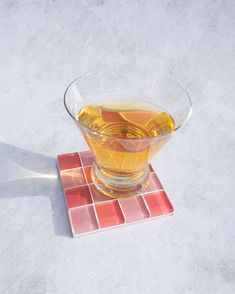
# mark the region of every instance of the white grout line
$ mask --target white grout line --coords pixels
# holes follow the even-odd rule
[[[160,192],[165,190],[163,189],[155,189],[157,190],[152,190],[147,192],[143,192],[140,194],[138,195],[142,195],[143,193],[143,195],[152,193],[153,192]]]
[[[78,152],[79,157],[82,165],[83,168],[84,166],[84,164],[82,158],[80,154],[80,152]]]
[[[89,184],[88,183],[84,167],[82,167],[85,179],[90,193],[91,197],[93,203],[92,204],[96,219],[98,226],[99,231],[100,229],[100,225],[97,213],[95,207],[94,203],[95,205],[95,203],[91,189]]]
[[[70,226],[72,233],[73,236],[76,236],[74,230],[72,218],[70,213],[70,209],[68,209],[68,217],[69,215]]]
[[[137,224],[143,222],[143,223],[148,221],[151,220],[158,219],[173,215],[174,213],[174,211],[169,213],[157,216],[152,216],[136,221],[131,222],[123,223],[117,225],[106,227],[99,229],[92,230],[84,233],[73,235],[74,239],[75,238],[86,235],[109,230],[115,229],[124,226],[122,227],[134,224]]]
[[[93,203],[88,203],[90,204],[80,205],[82,206],[77,206],[69,208],[68,209],[69,211],[73,210],[77,210],[85,208],[89,206],[93,206]]]
[[[82,187],[84,187],[88,186],[89,191],[91,191],[90,186],[95,184],[91,183],[88,183],[86,184],[73,186],[71,187],[64,188],[64,191],[70,190]],[[105,200],[97,202],[94,201],[96,200],[94,200],[92,192],[91,193],[92,199],[94,203],[94,204],[99,203],[101,203],[113,201],[119,199],[128,199],[128,197],[118,198],[114,198],[110,197],[110,199]],[[157,189],[159,190],[155,189],[157,190],[152,190],[147,192],[143,192],[139,194],[133,197],[143,196],[141,195],[146,195],[156,192],[165,192],[165,190],[163,189]],[[63,185],[62,186],[63,188]]]
[[[71,172],[75,170],[77,170],[81,168],[92,167],[92,165],[85,166],[81,165],[83,166],[80,166],[68,169],[64,169],[62,170],[59,168],[61,174],[65,173],[63,172],[67,172],[71,171]]]
[[[142,193],[141,196],[143,200],[147,210],[149,214],[149,218],[153,218],[152,217],[150,210],[146,201]]]
[[[92,163],[91,165],[85,165],[81,157],[80,158],[82,166],[80,167],[92,167]]]
[[[61,169],[58,162],[58,165],[60,173],[71,171],[84,167],[84,168],[88,167],[92,168],[93,165],[85,165],[87,166],[83,165],[82,161],[81,160],[82,165],[77,167],[66,169]],[[150,171],[150,175],[151,174],[155,173],[156,175],[155,171]]]
[[[72,186],[65,188],[64,187],[64,191],[76,188],[84,187],[92,185],[92,183],[89,184],[77,185],[70,187]]]
[[[127,223],[126,217],[120,202],[120,199],[117,199],[118,201],[119,206],[121,210],[122,214],[124,218],[124,223]]]

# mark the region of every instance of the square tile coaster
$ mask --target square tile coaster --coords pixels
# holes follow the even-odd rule
[[[58,155],[57,159],[60,176],[66,202],[73,238],[84,234],[124,225],[152,219],[158,217],[172,215],[174,211],[173,207],[160,181],[151,164],[149,165],[150,171],[150,180],[144,192],[134,197],[123,199],[113,199],[106,196],[96,189],[92,182],[91,173],[91,169],[94,158],[90,151],[83,151],[83,152]]]

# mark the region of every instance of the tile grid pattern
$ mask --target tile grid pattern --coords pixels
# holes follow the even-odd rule
[[[92,163],[94,159],[90,151],[83,151],[85,152],[64,154],[58,156],[58,164],[68,212],[72,233],[74,237],[83,234],[95,231],[98,231],[102,229],[145,220],[165,215],[169,215],[173,213],[173,208],[158,178],[150,164],[150,181],[144,192],[132,198],[116,199],[109,198],[98,191],[92,182],[90,174]]]
[[[96,209],[94,207],[94,198],[91,190],[90,185],[88,182],[86,174],[84,167],[85,166],[82,160],[81,159],[82,164],[82,168],[85,176],[86,182],[87,183],[89,184],[87,185],[89,190],[90,196],[91,194],[92,204],[93,210],[95,215],[98,227],[99,230],[100,228],[100,226],[98,217]]]

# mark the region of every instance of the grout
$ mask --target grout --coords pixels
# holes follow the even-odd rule
[[[81,163],[81,168],[83,165],[83,163],[79,152],[77,152],[79,159]]]
[[[95,207],[94,203],[95,205],[95,203],[92,192],[90,188],[90,185],[88,183],[84,167],[82,167],[85,179],[90,193],[91,197],[93,204],[92,202],[94,212],[95,214],[96,219],[98,226],[98,230],[100,230],[100,225],[97,213]]]
[[[70,209],[66,209],[68,210],[68,214],[70,223],[70,226],[72,233],[73,238],[75,235],[73,224],[72,218],[70,213]]]
[[[72,152],[72,153],[57,155],[57,161],[60,172],[71,170],[75,169],[80,167],[81,166],[76,167],[71,169],[71,168],[67,169],[63,169],[63,171],[60,166],[60,158],[66,157],[65,158],[72,156],[74,156],[78,155],[79,160],[82,164],[80,156],[78,152]]]
[[[80,154],[83,153],[87,152],[88,151],[84,151],[82,152],[78,152],[79,157],[82,165],[82,167],[90,167],[93,165],[85,165]]]
[[[147,204],[144,199],[143,194],[136,196],[137,201],[142,203],[140,204],[139,205],[139,206],[142,212],[146,213],[145,214],[147,213],[146,217],[142,218],[144,219],[147,218],[151,218],[151,215],[149,210],[147,206]],[[145,211],[142,210],[144,209]],[[138,198],[140,199],[137,199]],[[142,206],[144,207],[141,207]]]
[[[147,218],[151,218],[151,216],[147,207],[146,203],[144,202],[143,195],[142,195],[140,196],[139,197],[138,202],[140,202],[139,204],[139,208],[140,206],[142,213],[143,211],[143,217],[144,215],[143,219]]]
[[[80,237],[84,235],[87,235],[93,233],[105,231],[113,229],[116,229],[120,227],[124,227],[129,225],[141,223],[141,222],[143,223],[151,220],[158,219],[173,215],[174,213],[174,211],[168,213],[156,216],[152,216],[142,219],[135,221],[123,223],[120,224],[107,227],[100,228],[99,230],[94,230],[88,231],[84,233],[74,235],[73,237]]]
[[[116,199],[118,200],[118,203],[124,218],[124,223],[127,223],[126,217],[124,211],[120,202],[120,199]]]
[[[160,192],[165,190],[163,189],[155,189],[157,190],[152,190],[147,192],[143,192],[140,194],[137,195],[142,195],[149,194],[155,192]]]
[[[62,172],[62,175],[64,171],[65,172],[76,170],[81,168],[92,167],[92,165],[90,165],[84,166],[82,165],[77,167],[66,169],[61,170],[60,167],[59,168],[61,174]],[[57,165],[59,166],[59,164]]]
[[[152,218],[152,215],[149,208],[147,203],[142,193],[141,196],[143,200],[147,210],[149,214],[149,218]]]
[[[82,165],[77,167],[66,169],[61,169],[58,163],[58,166],[61,174],[62,173],[66,171],[67,173],[67,171],[71,171],[81,168],[85,168],[90,167],[91,169],[93,165],[83,165],[82,161],[81,160]],[[154,174],[155,173],[156,175],[155,171],[150,171],[150,174]]]
[[[89,204],[82,205],[69,208],[67,209],[70,210],[74,210],[79,209],[77,210],[82,209],[85,207],[92,206],[95,205],[93,203],[89,203]]]
[[[82,187],[88,186],[89,191],[90,191],[93,203],[93,204],[100,203],[108,202],[120,199],[128,199],[128,197],[124,198],[114,198],[110,197],[110,199],[105,200],[97,202],[96,203],[93,197],[93,195],[90,188],[91,185],[94,185],[94,183],[85,183],[87,184],[79,185],[78,185],[71,187],[64,188],[64,192],[71,189],[71,190],[74,189]],[[156,192],[165,192],[165,190],[163,189],[155,189],[157,190],[152,190],[147,192],[143,192],[139,194],[138,194],[134,197],[143,196],[141,195],[146,195]],[[86,180],[86,175],[85,178]]]
[[[82,187],[92,185],[92,183],[88,184],[87,182],[87,184],[77,185],[70,187],[64,188],[64,192],[65,191],[69,189],[79,188]]]

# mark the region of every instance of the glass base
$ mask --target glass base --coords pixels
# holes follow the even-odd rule
[[[113,198],[125,198],[133,196],[142,193],[145,189],[148,183],[150,173],[148,165],[144,169],[137,172],[131,173],[115,173],[103,168],[95,160],[92,167],[91,174],[92,180],[97,189],[106,195]]]

